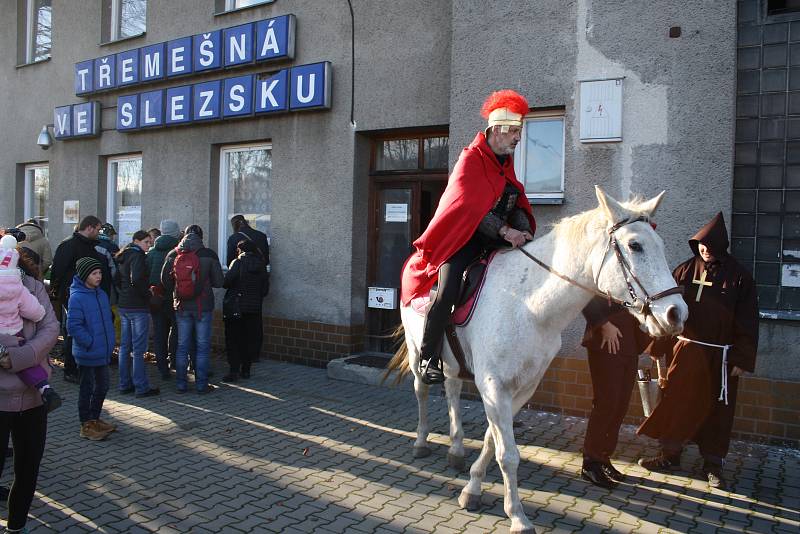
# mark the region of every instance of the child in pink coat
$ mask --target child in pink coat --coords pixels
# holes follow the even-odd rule
[[[23,284],[18,266],[19,254],[16,249],[18,241],[11,235],[4,235],[0,241],[0,334],[16,335],[20,338],[19,346],[24,344],[25,340],[22,336],[23,318],[37,323],[45,316],[45,309]],[[37,387],[49,412],[61,405],[60,396],[49,386],[47,370],[40,366],[34,366],[18,372],[17,376],[27,385]]]

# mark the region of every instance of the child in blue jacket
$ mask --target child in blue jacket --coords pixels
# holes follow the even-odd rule
[[[70,290],[69,304],[67,314],[67,332],[73,339],[73,354],[79,367],[80,389],[78,406],[81,425],[80,436],[93,441],[103,440],[117,427],[100,419],[100,412],[109,387],[109,365],[115,341],[115,336],[110,304],[107,294],[99,287],[102,280],[102,266],[95,258],[85,257],[76,261],[76,272]]]

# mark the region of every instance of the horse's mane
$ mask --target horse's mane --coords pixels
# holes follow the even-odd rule
[[[605,229],[607,223],[602,208],[598,207],[578,214],[573,216],[566,217],[556,223],[553,229],[557,237],[567,242],[574,243],[585,241],[587,235],[593,231]],[[650,214],[643,210],[644,199],[637,195],[626,202],[619,203],[630,212],[631,218],[636,218],[641,216],[646,217]]]

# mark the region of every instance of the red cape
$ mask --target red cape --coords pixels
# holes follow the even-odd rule
[[[479,132],[471,144],[464,149],[451,174],[446,188],[430,223],[426,230],[413,244],[416,250],[406,261],[402,272],[401,301],[405,306],[414,298],[425,295],[437,280],[439,267],[471,239],[481,221],[500,198],[507,183],[512,185],[520,191],[516,206],[524,210],[529,220],[533,232],[536,228],[530,204],[524,193],[524,186],[516,179],[512,157],[508,157],[502,168],[487,142],[483,132]]]

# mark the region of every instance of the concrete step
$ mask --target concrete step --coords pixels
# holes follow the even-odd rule
[[[327,376],[332,379],[383,387],[392,387],[403,390],[413,391],[413,376],[409,373],[398,385],[394,384],[396,373],[391,374],[384,382],[384,375],[386,371],[386,367],[391,359],[391,354],[371,352],[365,352],[330,361],[327,366]]]

